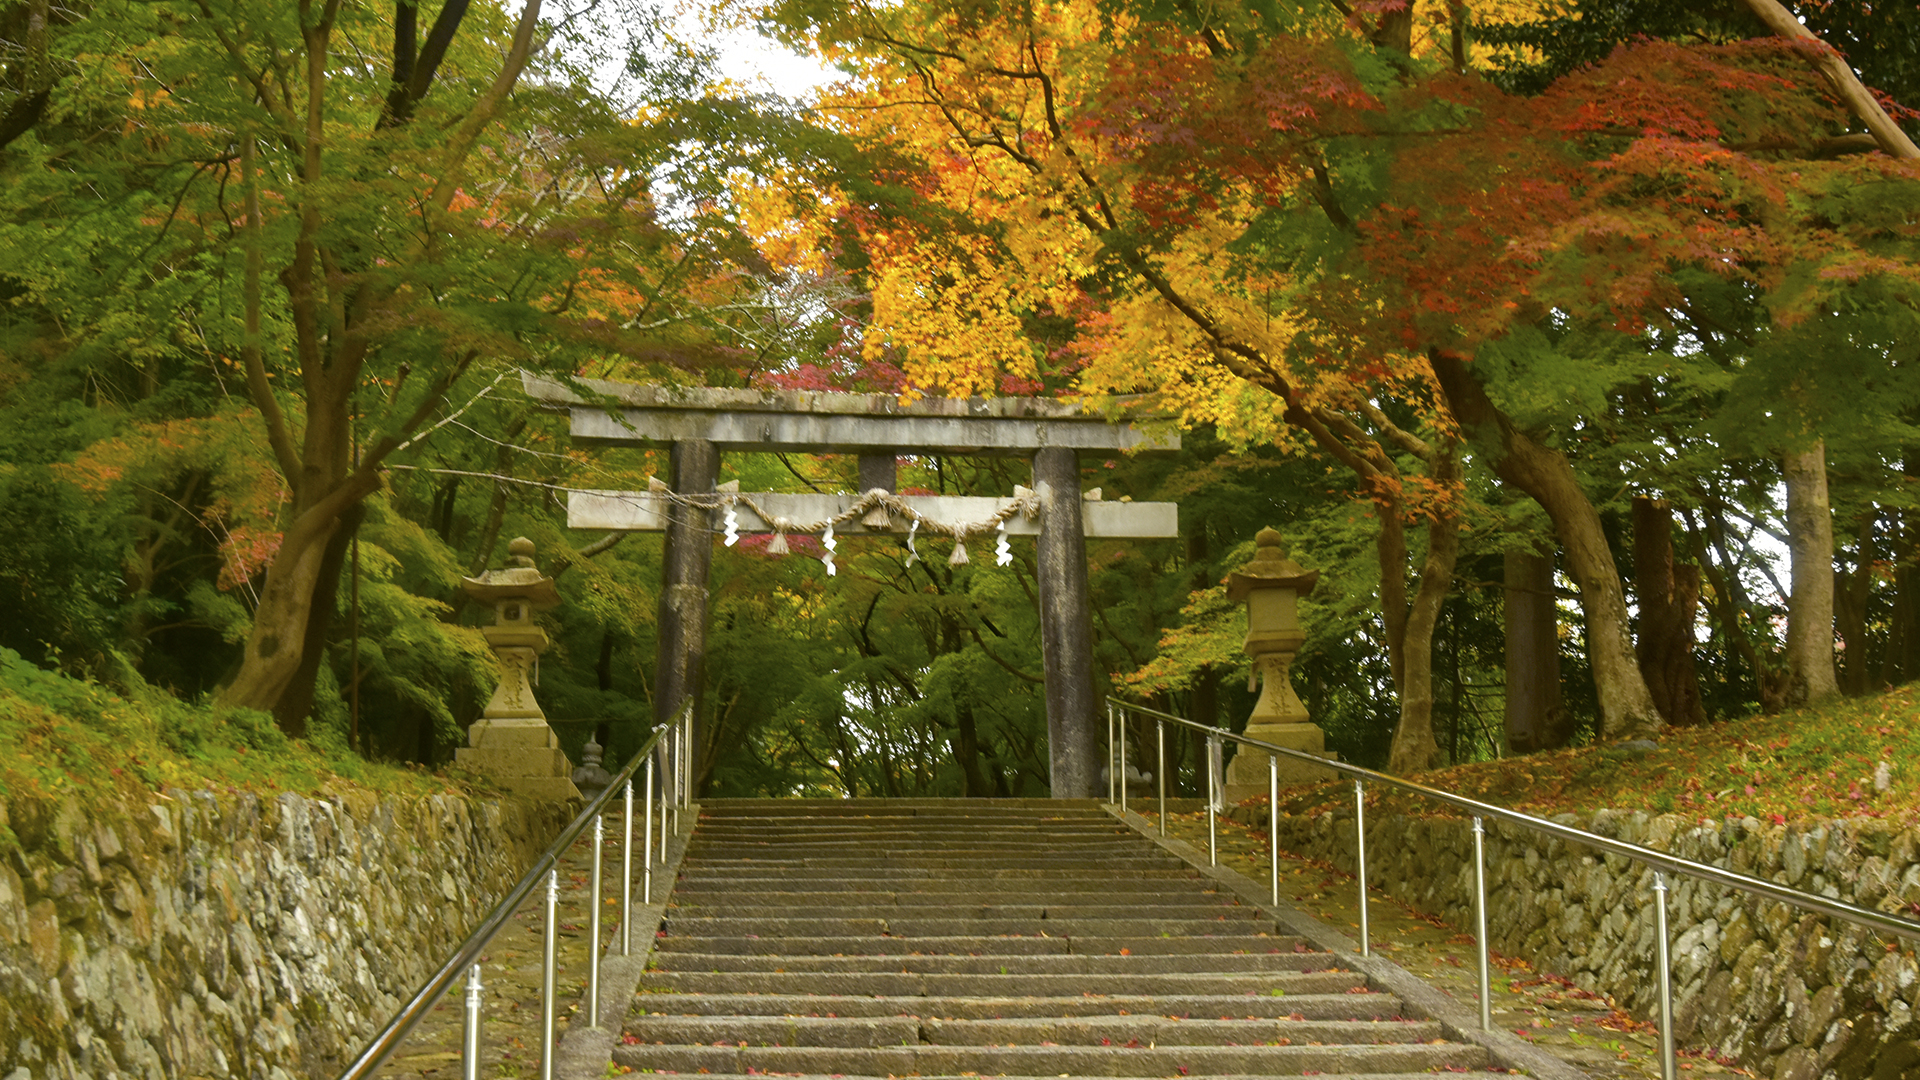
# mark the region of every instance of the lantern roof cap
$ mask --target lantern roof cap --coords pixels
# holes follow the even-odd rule
[[[1228,576],[1228,599],[1243,602],[1254,589],[1290,588],[1301,594],[1309,592],[1317,581],[1320,572],[1306,570],[1287,556],[1280,532],[1269,527],[1261,530],[1255,537],[1256,551],[1254,558],[1244,567]]]
[[[554,580],[538,571],[534,561],[535,545],[527,537],[517,537],[509,543],[509,556],[507,568],[485,571],[476,577],[462,577],[464,592],[476,599],[486,601],[521,599],[537,610],[559,606],[560,601]]]

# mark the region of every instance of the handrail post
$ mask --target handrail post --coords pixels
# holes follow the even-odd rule
[[[1366,856],[1364,782],[1356,778],[1354,784],[1356,815],[1356,854],[1358,897],[1358,925],[1361,956],[1370,956],[1370,947]]]
[[[1116,709],[1110,704],[1106,710],[1108,743],[1108,752],[1105,760],[1109,783],[1109,804],[1118,803],[1116,795],[1116,779],[1113,768],[1115,757],[1115,747]]]
[[[599,1028],[599,971],[600,965],[602,868],[604,841],[604,817],[596,814],[594,823],[589,905],[591,909],[588,955],[588,968],[587,1027]]]
[[[1476,907],[1475,905],[1479,985],[1479,1002],[1481,1030],[1492,1031],[1490,998],[1489,946],[1487,936],[1487,907],[1484,850],[1484,827],[1482,818],[1476,816],[1471,820],[1474,843]]]
[[[1165,722],[1156,720],[1156,775],[1158,783],[1159,804],[1158,809],[1158,823],[1159,835],[1163,838],[1167,836],[1166,773]]]
[[[545,924],[543,941],[540,1072],[540,1080],[553,1080],[556,1009],[555,985],[557,954],[557,922],[558,876],[556,869],[550,871],[545,903]]]
[[[1119,765],[1116,780],[1119,796],[1118,801],[1123,817],[1127,809],[1127,720],[1124,713],[1115,713],[1118,724],[1117,731],[1118,759]]]
[[[1663,873],[1656,871],[1654,877],[1657,955],[1658,997],[1662,1080],[1675,1080],[1675,1053],[1672,1010],[1671,970],[1667,902],[1668,887]]]
[[[1271,903],[1277,907],[1280,902],[1278,832],[1278,795],[1279,785],[1278,756],[1269,754],[1269,843],[1271,890]]]
[[[463,1080],[479,1080],[480,1065],[479,1060],[483,997],[483,988],[480,963],[475,963],[470,968],[465,1000],[465,1019],[463,1035],[462,1070]]]
[[[654,793],[655,763],[650,754],[645,767],[644,801],[645,809],[643,844],[643,903],[651,905],[651,891],[653,860]]]
[[[630,778],[626,783],[624,793],[621,911],[622,941],[622,956],[631,955],[631,914],[633,785]]]
[[[1210,866],[1218,866],[1218,861],[1215,805],[1218,788],[1217,783],[1214,748],[1217,744],[1217,736],[1209,736],[1207,754],[1207,796],[1206,800],[1207,808]]]
[[[693,751],[693,716],[691,701],[683,717],[680,760],[680,781],[678,787],[679,807],[682,812],[691,808],[691,785],[693,777],[692,759]]]
[[[667,751],[660,758],[660,861],[666,861],[666,836],[674,827],[670,818],[672,812],[668,808],[672,802],[672,791],[674,781],[674,736],[669,734],[659,742]]]

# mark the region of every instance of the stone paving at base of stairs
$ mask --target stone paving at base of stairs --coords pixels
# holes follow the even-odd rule
[[[1621,1011],[1611,999],[1579,988],[1557,973],[1536,971],[1524,961],[1495,955],[1490,965],[1493,989],[1490,999],[1494,1024],[1601,1080],[1657,1080],[1661,1075],[1658,1028]],[[1371,890],[1368,911],[1373,950],[1477,1012],[1479,987],[1474,939],[1435,914],[1423,912]],[[1356,880],[1345,872],[1281,852],[1281,895],[1283,902],[1349,936],[1358,935],[1358,905]],[[1220,862],[1267,889],[1271,870],[1266,833],[1218,816],[1216,832]],[[1752,1076],[1750,1071],[1683,1046],[1677,1055],[1680,1078]],[[1194,847],[1204,859],[1208,842],[1205,810],[1168,815],[1168,834]],[[1136,801],[1131,807],[1158,829],[1152,801]]]

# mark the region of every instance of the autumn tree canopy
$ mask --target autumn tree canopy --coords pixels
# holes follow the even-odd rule
[[[653,455],[582,453],[514,391],[518,370],[675,383],[1139,399],[1191,433],[1177,462],[1085,460],[1087,487],[1183,503],[1182,542],[1093,546],[1100,676],[1115,689],[1229,725],[1244,719],[1238,616],[1218,589],[1259,526],[1276,525],[1322,578],[1295,678],[1341,753],[1401,770],[1581,738],[1627,738],[1920,677],[1920,527],[1915,518],[1916,162],[1905,153],[1920,62],[1883,5],[1735,3],[1299,2],[1207,7],[1147,0],[1028,2],[741,0],[725,9],[847,73],[808,104],[729,85],[656,11],[512,4],[160,2],[113,14],[22,0],[0,8],[11,50],[0,58],[0,530],[5,598],[23,615],[0,642],[44,664],[274,712],[286,730],[405,760],[444,761],[485,694],[485,660],[455,583],[524,532],[563,568],[550,712],[633,735],[647,712],[658,540],[568,534],[565,489],[645,486]],[[1028,556],[1009,566],[932,567],[877,539],[852,544],[831,583],[804,554],[773,561],[751,544],[720,559],[710,680],[715,791],[1034,793],[1045,778]],[[729,474],[761,488],[828,489],[853,482],[845,460],[742,455]],[[1002,463],[903,461],[904,484],[952,493],[1004,494],[1026,479]],[[627,95],[596,84],[609,42],[626,51]]]

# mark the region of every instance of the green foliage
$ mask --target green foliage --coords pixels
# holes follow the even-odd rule
[[[211,785],[265,791],[291,790],[310,793],[342,780],[381,790],[414,794],[446,790],[446,784],[410,770],[368,765],[341,747],[326,748],[287,740],[268,714],[252,710],[210,707],[142,686],[127,694],[28,663],[12,650],[0,648],[0,798],[77,798],[84,803],[138,797],[173,787],[197,789]]]

